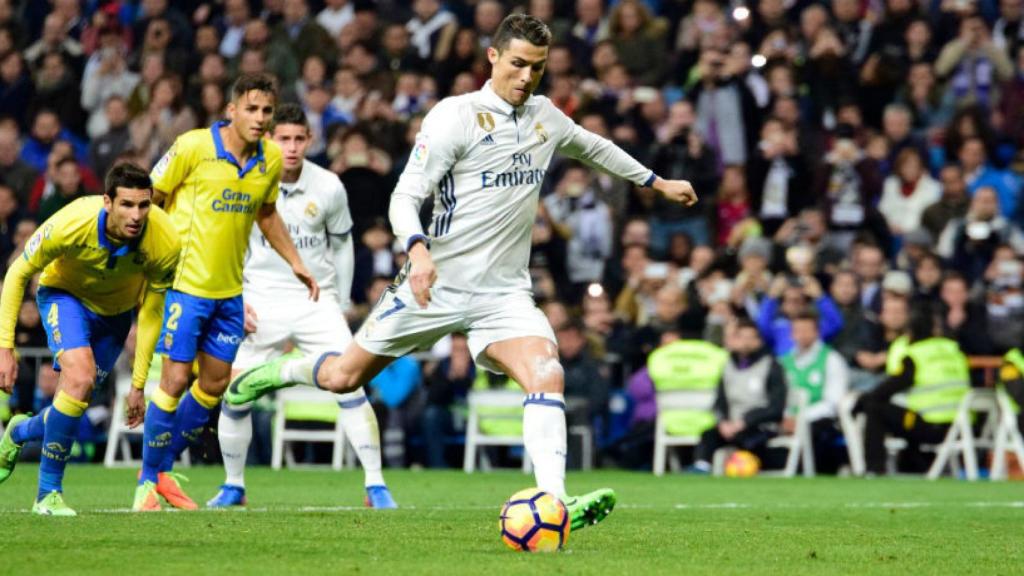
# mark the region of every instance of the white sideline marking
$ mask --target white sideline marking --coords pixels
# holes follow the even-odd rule
[[[1002,508],[1024,509],[1024,501],[990,501],[956,502],[915,501],[917,502],[856,502],[846,503],[843,507],[853,509],[907,509],[937,507]],[[619,509],[646,510],[670,509],[679,510],[735,510],[758,509],[807,509],[819,507],[811,504],[767,504],[757,505],[739,502],[722,502],[720,503],[679,503],[668,506],[660,506],[641,504],[619,504],[615,507]],[[194,512],[207,513],[273,513],[290,512],[313,513],[342,513],[371,511],[372,509],[361,506],[325,506],[275,507],[271,506],[257,507],[236,507],[224,509],[202,508]],[[413,510],[429,512],[456,511],[492,511],[498,513],[500,506],[422,506],[408,505],[400,506],[399,510]],[[105,514],[125,514],[132,513],[131,508],[102,508],[100,509],[84,509],[84,513]],[[31,508],[22,508],[1,513],[31,513]],[[166,506],[162,512],[181,513],[182,511]]]

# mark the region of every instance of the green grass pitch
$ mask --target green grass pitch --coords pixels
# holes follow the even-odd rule
[[[66,476],[66,497],[81,515],[72,519],[40,518],[28,513],[35,490],[37,467],[23,464],[0,490],[0,518],[3,534],[0,574],[324,574],[772,574],[1012,574],[1024,571],[1024,485],[1017,483],[969,483],[950,480],[758,479],[732,480],[622,472],[570,473],[569,488],[578,492],[609,485],[618,491],[620,505],[605,523],[571,534],[566,551],[551,555],[532,555],[508,551],[500,540],[497,517],[504,498],[533,483],[531,477],[513,472],[465,475],[460,472],[385,471],[393,492],[403,509],[395,511],[362,510],[362,472],[248,470],[249,511],[167,512],[135,515],[127,512],[133,493],[135,470],[109,470],[94,466],[70,466]],[[211,498],[223,476],[220,468],[204,467],[185,471],[192,481],[184,487],[198,502]]]

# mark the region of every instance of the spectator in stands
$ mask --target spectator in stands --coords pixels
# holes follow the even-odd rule
[[[1006,52],[999,49],[992,40],[989,29],[981,15],[968,15],[960,21],[960,35],[944,46],[935,65],[936,72],[949,83],[949,87],[958,102],[975,103],[987,106],[995,102],[999,82],[1009,80],[1013,75],[1013,64]]]
[[[69,36],[63,19],[59,14],[51,13],[45,19],[41,37],[24,51],[24,56],[31,68],[38,68],[44,56],[48,54],[60,54],[77,63],[83,56],[83,50],[81,44]]]
[[[177,136],[196,127],[196,119],[194,113],[183,103],[181,82],[178,76],[163,76],[154,84],[147,110],[133,119],[129,125],[132,147],[153,163],[170,148]]]
[[[103,134],[93,139],[90,145],[90,164],[96,174],[105,174],[113,164],[116,158],[131,147],[131,137],[128,127],[128,114],[126,101],[124,97],[115,94],[108,98],[104,107],[106,129]]]
[[[652,170],[666,178],[683,179],[692,182],[696,189],[713,190],[718,184],[718,164],[716,156],[695,128],[693,106],[688,101],[681,101],[672,105],[670,115],[670,130],[662,135],[664,142],[655,145],[652,154]],[[677,232],[686,232],[699,244],[708,244],[711,240],[708,219],[709,204],[685,208],[656,196],[652,208],[652,249],[659,253],[667,249],[669,236]]]
[[[942,189],[942,195],[936,203],[925,209],[921,218],[921,224],[931,235],[932,239],[938,239],[945,229],[949,222],[964,217],[967,213],[969,202],[963,168],[955,164],[948,164],[941,169],[939,178]]]
[[[965,217],[949,222],[939,239],[937,252],[949,261],[954,269],[961,271],[966,277],[969,283],[982,276],[991,260],[996,247],[1002,244],[1009,244],[1019,251],[1024,251],[1024,236],[1019,227],[1000,214],[999,199],[996,190],[985,187],[977,190],[970,204],[970,208]]]
[[[927,173],[924,158],[916,148],[908,147],[896,156],[893,172],[885,181],[882,196],[878,207],[893,234],[901,236],[907,232],[916,230],[920,227],[922,215],[927,208],[940,200],[942,194],[939,184]]]
[[[430,468],[443,468],[448,466],[445,456],[445,437],[453,432],[452,411],[456,402],[465,397],[471,387],[476,376],[476,368],[472,360],[465,335],[456,332],[451,338],[451,350],[449,355],[435,364],[426,377],[426,402],[421,418],[421,432],[425,445],[425,465]]]
[[[31,214],[36,215],[40,208],[42,202],[57,194],[58,170],[58,163],[67,158],[73,158],[72,146],[67,141],[58,141],[54,145],[47,159],[47,170],[37,178],[32,188],[27,204],[27,211]],[[90,193],[98,192],[102,187],[98,178],[93,171],[83,164],[79,163],[79,174],[83,187]]]
[[[115,95],[127,99],[141,78],[129,69],[122,51],[120,26],[109,26],[101,31],[100,39],[101,47],[91,55],[86,64],[81,83],[81,106],[89,115],[86,127],[89,137],[95,139],[105,135],[109,129],[105,107],[108,100]]]
[[[780,356],[791,351],[793,347],[791,320],[811,305],[819,313],[820,331],[823,340],[829,341],[838,334],[842,327],[842,315],[831,297],[824,292],[819,281],[811,275],[794,277],[780,276],[773,280],[768,297],[763,300],[757,316],[757,325],[761,331],[764,343],[774,355]]]
[[[223,15],[217,23],[221,33],[221,42],[219,48],[220,54],[226,58],[231,59],[235,58],[241,54],[247,24],[250,18],[249,0],[225,0]]]
[[[395,74],[406,71],[424,73],[426,69],[426,64],[411,45],[409,31],[400,23],[391,23],[386,26],[382,35],[381,48],[381,60],[385,68]]]
[[[414,16],[406,25],[411,35],[411,44],[415,47],[420,58],[434,62],[442,62],[448,57],[458,26],[455,16],[450,12],[437,0],[413,0],[412,9]]]
[[[697,127],[715,153],[721,164],[747,164],[748,152],[756,127],[756,101],[732,62],[721,49],[704,49],[690,76],[692,84],[688,98],[693,102],[697,112]],[[789,156],[797,153],[795,134],[787,133],[782,125],[769,120],[762,128],[762,141],[768,142],[765,147],[759,146],[751,161],[757,166],[766,165],[754,169],[757,176],[749,179],[754,197],[761,201],[764,197],[764,175],[768,172],[767,165],[777,160],[789,161]],[[775,196],[768,196],[770,203]],[[754,202],[760,208],[762,203]]]
[[[653,18],[646,5],[639,0],[624,0],[613,7],[608,20],[609,37],[612,41],[621,62],[640,86],[661,85],[666,70],[667,60],[659,58],[652,59],[649,55],[660,51],[664,45],[665,27],[664,22]]]
[[[942,314],[942,322],[943,334],[956,341],[964,353],[975,355],[986,355],[994,353],[985,310],[982,304],[971,301],[968,280],[958,272],[950,271],[944,276],[940,289],[940,310]]]
[[[772,275],[769,269],[772,253],[772,245],[769,240],[757,236],[753,236],[746,239],[742,244],[738,253],[740,271],[736,276],[732,291],[731,301],[734,308],[745,310],[748,316],[756,318],[762,302],[772,285]]]
[[[852,257],[852,269],[857,276],[861,289],[860,293],[862,308],[866,311],[877,313],[880,309],[881,303],[881,283],[886,270],[885,256],[881,248],[872,244],[864,244],[854,247]]]
[[[15,193],[21,205],[25,205],[29,196],[31,188],[36,177],[36,171],[20,157],[20,147],[18,128],[12,123],[8,124],[0,123],[0,183],[10,186]]]
[[[941,443],[956,413],[959,402],[968,391],[970,383],[967,359],[955,341],[942,337],[941,321],[929,307],[915,308],[910,322],[909,344],[896,369],[878,388],[862,397],[857,406],[867,417],[864,444],[868,475],[883,475],[887,473],[885,439],[887,433],[905,438],[909,445],[901,454],[909,471],[921,472],[926,468],[919,450],[921,443]],[[891,403],[891,396],[901,392],[907,392],[906,408]]]
[[[843,357],[849,364],[853,363],[859,343],[860,335],[867,321],[860,300],[860,284],[856,275],[851,269],[842,269],[833,276],[829,289],[829,293],[841,314],[843,321],[842,328],[832,341],[832,345]]]
[[[942,260],[932,252],[927,252],[917,260],[913,270],[914,282],[913,301],[919,303],[937,303],[943,274]]]
[[[773,235],[787,218],[797,215],[804,208],[811,204],[813,199],[803,192],[809,185],[810,175],[804,159],[799,153],[795,132],[785,130],[781,122],[775,119],[767,119],[761,129],[761,139],[748,165],[748,183],[751,194],[751,205],[753,212],[761,222],[766,234]],[[722,157],[723,162],[731,162],[728,158]],[[738,162],[743,163],[744,158],[740,158]]]
[[[355,17],[355,2],[352,0],[325,0],[324,7],[316,16],[316,22],[332,37],[337,37],[345,27],[354,21]]]
[[[756,326],[748,320],[739,320],[728,348],[730,353],[719,384],[713,409],[718,423],[705,432],[695,452],[694,472],[709,473],[713,454],[721,447],[731,445],[764,456],[764,449],[768,441],[776,435],[784,414],[786,402],[786,385],[784,372],[767,349]]]
[[[1004,245],[997,248],[992,261],[985,273],[981,288],[984,292],[987,315],[987,330],[991,337],[994,353],[1002,354],[1019,345],[1024,339],[1024,290],[1022,290],[1022,277],[1024,277],[1024,268],[1011,246]]]
[[[79,85],[75,74],[69,67],[63,55],[56,52],[43,54],[35,76],[35,88],[33,98],[33,109],[49,109],[56,113],[62,125],[75,134],[84,134],[84,117],[80,104]]]
[[[27,127],[27,118],[32,102],[34,87],[29,73],[26,69],[23,57],[20,52],[13,50],[5,53],[0,51],[0,109],[17,121],[22,129]]]
[[[14,236],[17,224],[24,216],[19,207],[17,198],[12,188],[0,183],[0,262],[7,262],[13,254],[15,245]]]
[[[578,424],[592,427],[596,436],[601,436],[607,421],[609,393],[608,371],[590,352],[585,334],[585,327],[579,319],[572,318],[567,322],[555,328],[560,362],[564,371],[565,393],[566,399],[575,398],[585,402],[578,411],[571,411],[566,415],[571,426],[575,419]]]
[[[88,193],[82,184],[78,163],[73,158],[65,157],[56,163],[55,193],[41,202],[37,216],[38,222],[43,222],[62,208],[77,199],[86,196]]]
[[[855,141],[853,127],[842,123],[836,130],[836,139],[830,152],[826,154],[824,166],[817,178],[813,195],[823,203],[834,246],[841,250],[847,250],[860,230],[873,227],[872,221],[877,219],[874,214],[876,202],[881,194],[883,177],[879,164],[876,160],[864,154]]]
[[[281,86],[289,86],[299,77],[299,61],[289,45],[277,39],[272,39],[270,29],[267,23],[259,19],[254,19],[249,21],[245,28],[241,57],[235,61],[237,70],[232,73],[245,71],[245,58],[254,56],[264,65],[266,70],[273,73]]]
[[[998,196],[1000,211],[1005,217],[1013,219],[1017,218],[1017,212],[1020,190],[1020,181],[1014,174],[996,168],[990,165],[987,160],[987,155],[984,142],[979,137],[972,137],[964,141],[960,148],[958,157],[966,178],[968,194],[974,195],[981,187],[989,187],[994,189]]]
[[[284,0],[282,13],[284,18],[273,31],[274,40],[290,47],[297,61],[303,62],[312,55],[317,55],[324,61],[335,61],[337,57],[336,53],[335,44],[329,33],[315,20],[310,17],[308,3],[304,0]]]

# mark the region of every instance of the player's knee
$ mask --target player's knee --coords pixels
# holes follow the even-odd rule
[[[564,389],[564,371],[557,357],[548,356],[535,359],[527,373],[528,377],[523,385],[527,392],[534,393],[544,392],[549,393],[562,393]]]
[[[62,385],[64,390],[76,398],[81,399],[88,399],[93,389],[96,377],[95,369],[82,368],[80,369],[64,369],[62,376]]]
[[[335,393],[345,393],[357,390],[360,386],[359,379],[355,373],[339,370],[320,377],[321,378],[320,387]]]

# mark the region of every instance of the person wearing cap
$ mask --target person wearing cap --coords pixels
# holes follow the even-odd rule
[[[864,413],[866,417],[864,449],[868,475],[882,475],[886,473],[887,452],[884,439],[888,433],[907,439],[908,445],[904,453],[908,466],[915,471],[923,471],[927,465],[922,460],[919,448],[921,443],[934,444],[942,442],[962,400],[970,388],[970,379],[967,358],[956,341],[942,336],[942,319],[931,306],[919,306],[912,310],[907,348],[895,369],[875,390],[862,396],[855,409]],[[892,396],[906,391],[906,407],[891,403]]]

